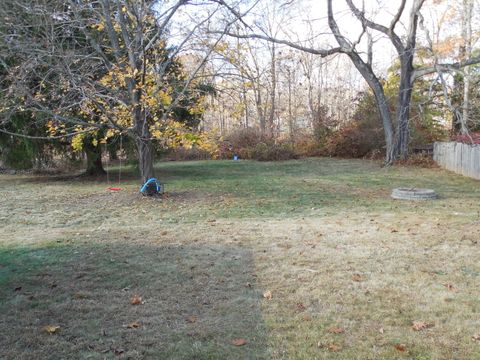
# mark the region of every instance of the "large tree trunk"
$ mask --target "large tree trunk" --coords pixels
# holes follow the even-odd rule
[[[364,78],[373,92],[376,100],[377,107],[379,111],[383,126],[386,146],[385,165],[391,165],[396,158],[394,139],[393,126],[387,98],[382,85],[378,79],[374,74],[370,66],[362,60],[358,54],[353,52],[348,54],[354,65]]]
[[[143,110],[140,104],[141,95],[139,91],[135,91],[134,98],[135,107],[133,111],[133,120],[135,125],[134,132],[138,155],[139,166],[142,182],[143,184],[149,179],[154,177],[154,166],[153,168],[154,157],[152,139],[146,118]]]
[[[332,7],[332,0],[328,0],[328,18],[329,26],[336,39],[338,44],[344,49],[350,49],[346,54],[360,73],[374,93],[377,105],[382,121],[385,137],[386,148],[385,165],[391,165],[396,157],[395,148],[393,138],[393,128],[391,116],[388,105],[388,101],[381,83],[373,71],[371,66],[361,58],[359,54],[351,49],[350,45],[341,33],[334,18]]]
[[[397,157],[401,159],[405,159],[408,157],[410,136],[410,126],[409,122],[410,110],[410,106],[413,89],[413,84],[412,77],[414,69],[413,66],[413,48],[409,49],[406,49],[401,58],[401,66],[399,90],[397,103],[396,126],[396,147],[395,152]]]
[[[87,165],[85,174],[91,176],[96,176],[103,175],[106,173],[103,167],[102,162],[102,158],[101,160],[102,155],[101,146],[94,146],[89,141],[84,148],[87,159]]]
[[[139,167],[141,175],[142,181],[144,183],[149,179],[154,177],[153,158],[154,158],[153,153],[153,149],[152,145],[151,140],[147,138],[142,138],[138,137],[136,140],[138,154],[139,160]]]

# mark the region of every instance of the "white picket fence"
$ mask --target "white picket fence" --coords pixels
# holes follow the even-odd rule
[[[440,166],[446,169],[468,177],[471,177],[480,180],[480,145],[472,145],[455,142],[435,142],[434,147],[434,161]]]

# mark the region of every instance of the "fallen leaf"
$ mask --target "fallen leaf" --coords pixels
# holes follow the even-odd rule
[[[169,233],[166,231],[162,231],[161,234],[163,236],[167,235]]]
[[[266,291],[265,293],[264,291],[263,297],[268,300],[272,300],[273,296],[271,291]]]
[[[384,328],[380,328],[379,331],[381,334],[384,334],[385,331]]]
[[[89,296],[85,294],[80,292],[78,292],[73,295],[75,299],[87,299],[88,297]]]
[[[126,352],[125,351],[125,350],[121,348],[115,348],[111,349],[115,355],[120,355]]]
[[[247,342],[246,340],[242,338],[237,338],[239,339],[233,339],[231,342],[232,345],[237,346],[242,346],[246,344]]]
[[[192,315],[192,316],[187,317],[186,320],[187,323],[195,323],[197,320],[197,316]]]
[[[398,230],[394,229],[393,230],[392,228],[391,233],[398,233]]]
[[[306,310],[306,306],[302,303],[297,303],[296,305],[297,311],[302,312]]]
[[[361,282],[363,280],[360,274],[355,274],[352,276],[352,280],[356,282]]]
[[[444,283],[446,284],[443,284],[447,289],[452,291],[454,290],[454,286],[453,285],[449,283]]]
[[[303,318],[304,321],[312,321],[312,316],[310,315],[304,315]]]
[[[331,327],[327,330],[329,333],[336,334],[340,334],[345,332],[346,331],[342,328],[338,327]]]
[[[435,324],[422,321],[414,321],[412,324],[412,329],[415,331],[419,331],[435,326],[433,325]]]
[[[57,332],[60,328],[60,326],[50,325],[48,325],[43,327],[43,331],[47,332],[49,334],[53,334]]]
[[[328,345],[328,349],[332,352],[337,352],[341,351],[342,347],[339,345],[333,343]]]
[[[474,335],[473,334],[472,339],[476,341],[480,341],[480,333]]]
[[[139,321],[134,321],[136,322],[133,322],[127,325],[127,328],[132,329],[138,329],[141,325]]]
[[[403,344],[396,344],[394,345],[395,349],[396,349],[401,352],[404,352],[406,350],[406,346]]]
[[[142,299],[139,295],[135,295],[130,299],[130,303],[133,305],[137,305],[142,304]]]

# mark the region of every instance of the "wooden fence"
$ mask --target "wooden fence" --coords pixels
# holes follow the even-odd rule
[[[471,178],[480,179],[480,145],[472,145],[455,142],[436,142],[434,145],[434,161],[440,166],[446,169]]]

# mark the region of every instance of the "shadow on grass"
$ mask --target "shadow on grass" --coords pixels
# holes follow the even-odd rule
[[[2,359],[86,358],[93,359],[114,358],[145,359],[258,359],[267,358],[266,345],[266,331],[259,305],[263,293],[255,288],[256,280],[250,251],[242,248],[227,247],[129,245],[116,243],[108,245],[58,246],[27,249],[3,249],[0,253],[0,345]],[[47,325],[61,326],[55,334],[48,334],[42,328]],[[130,301],[135,294],[141,296],[143,304],[133,306]],[[230,341],[241,338],[248,342],[242,346],[233,346]],[[133,323],[139,324],[139,328],[128,328]]]

